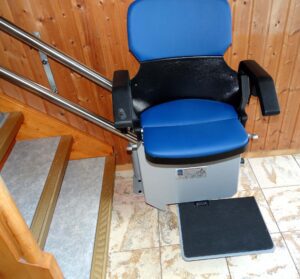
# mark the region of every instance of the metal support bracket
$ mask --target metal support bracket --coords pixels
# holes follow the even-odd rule
[[[133,167],[134,172],[133,177],[133,192],[136,194],[142,194],[144,193],[143,182],[142,180],[140,168],[138,155],[137,150],[138,147],[137,144],[132,144],[130,143],[127,148],[127,152],[131,152]]]
[[[52,92],[56,94],[58,94],[57,86],[56,86],[55,82],[51,69],[48,59],[47,55],[43,52],[39,50],[38,50],[40,58],[41,61],[49,84]],[[40,39],[40,33],[38,32],[33,32],[33,33],[36,37]]]

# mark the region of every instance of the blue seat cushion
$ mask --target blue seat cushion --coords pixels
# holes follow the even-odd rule
[[[224,158],[242,153],[245,149],[248,143],[248,135],[239,120],[235,109],[230,105],[215,101],[196,99],[183,99],[169,102],[157,105],[148,109],[141,114],[141,125],[143,129],[143,137],[146,156],[151,161],[157,163],[189,163],[204,162]]]

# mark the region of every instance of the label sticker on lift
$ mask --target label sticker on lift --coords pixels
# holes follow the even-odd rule
[[[207,167],[205,166],[201,167],[184,168],[176,169],[176,175],[177,179],[184,179],[199,178],[203,178],[207,177]]]

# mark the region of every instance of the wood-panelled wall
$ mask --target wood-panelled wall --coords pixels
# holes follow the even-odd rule
[[[282,111],[281,115],[272,118],[262,117],[257,100],[252,99],[248,108],[249,118],[247,130],[259,134],[260,139],[252,143],[250,147],[250,151],[296,148],[300,148],[300,54],[299,50],[300,30],[300,0],[230,0],[233,17],[233,44],[226,54],[226,62],[236,70],[241,59],[254,59],[264,66],[276,81],[276,85]],[[36,0],[1,0],[0,5],[0,14],[30,32],[39,31],[42,39],[81,61],[111,79],[115,69],[129,69],[132,76],[138,71],[138,64],[134,57],[128,52],[126,29],[126,15],[128,6],[133,0],[54,0],[50,1]],[[58,88],[61,95],[99,114],[112,120],[112,114],[111,95],[103,89],[88,81],[82,77],[51,60],[51,65]],[[105,142],[114,145],[119,163],[127,162],[129,158],[125,150],[126,142],[79,118],[13,85],[1,80],[0,85],[3,92],[41,111],[49,114],[67,123],[93,135]],[[0,32],[1,64],[10,69],[42,84],[48,86],[37,52],[5,34]]]

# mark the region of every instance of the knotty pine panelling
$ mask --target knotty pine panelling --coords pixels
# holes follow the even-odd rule
[[[275,80],[282,113],[275,117],[262,117],[258,103],[256,99],[252,99],[248,107],[249,119],[247,126],[247,131],[259,133],[260,139],[251,143],[250,151],[296,148],[300,148],[300,56],[299,49],[300,27],[300,0],[230,0],[233,18],[233,45],[228,50],[225,56],[226,60],[231,67],[237,70],[239,61],[246,59],[254,59],[266,68]],[[115,69],[129,69],[132,76],[138,71],[138,63],[128,51],[126,29],[126,15],[128,6],[133,0],[54,0],[50,1],[36,0],[1,0],[0,5],[0,14],[26,30],[30,32],[39,31],[43,40],[53,45],[111,79]],[[59,64],[51,59],[51,66],[60,94],[92,111],[112,120],[111,94],[105,90]],[[128,162],[129,158],[125,150],[126,142],[79,118],[13,85],[1,80],[0,85],[2,91],[28,105],[57,118],[96,137],[105,142],[115,147],[119,164]],[[5,34],[0,32],[1,64],[16,72],[47,86],[47,81],[36,51]]]

